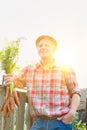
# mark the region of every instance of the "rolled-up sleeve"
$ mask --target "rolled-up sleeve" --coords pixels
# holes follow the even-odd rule
[[[68,68],[67,70],[66,68],[65,77],[67,86],[71,94],[72,97],[73,94],[77,94],[81,96],[81,92],[79,87],[78,86],[78,85],[75,72],[74,71],[72,68]]]

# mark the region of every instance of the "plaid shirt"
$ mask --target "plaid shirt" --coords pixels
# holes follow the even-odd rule
[[[37,65],[33,67],[34,66],[29,66],[24,69],[22,75],[22,79],[25,79],[26,81],[27,90],[29,105],[30,112],[31,116],[47,115],[50,116],[57,115],[61,115],[67,113],[69,110],[70,101],[71,97],[74,93],[80,94],[80,91],[78,87],[74,71],[73,70],[73,69],[65,67],[66,66],[57,65],[53,64],[52,66],[45,69],[43,67],[41,64],[37,64]]]

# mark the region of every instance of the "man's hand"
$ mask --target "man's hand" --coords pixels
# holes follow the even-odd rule
[[[71,123],[75,115],[76,111],[72,110],[69,111],[69,112],[61,117],[58,117],[57,120],[61,120],[66,124],[67,124]]]
[[[11,84],[13,84],[14,88],[24,88],[26,86],[24,80],[23,82],[23,77],[22,79],[17,77],[17,76],[10,74],[6,74],[5,76],[4,74],[2,86],[7,86]]]
[[[6,86],[10,85],[10,84],[14,83],[14,80],[15,76],[11,74],[7,74],[3,76],[3,85]]]

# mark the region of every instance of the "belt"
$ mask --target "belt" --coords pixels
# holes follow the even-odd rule
[[[62,117],[63,115],[49,116],[43,115],[39,116],[37,116],[37,118],[49,120],[55,119],[59,117]]]

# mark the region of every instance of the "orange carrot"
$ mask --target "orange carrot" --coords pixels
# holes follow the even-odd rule
[[[7,116],[10,116],[10,112],[11,110],[9,101],[9,97],[8,99],[7,104]]]
[[[7,115],[7,106],[8,105],[4,104],[3,109],[3,115],[5,119]]]
[[[13,92],[14,100],[15,100],[15,104],[18,106],[20,106],[20,103],[17,92],[14,88]]]
[[[10,95],[9,98],[9,102],[11,109],[12,112],[16,111],[15,110],[15,103],[13,95]]]
[[[10,110],[9,101],[8,99],[7,101],[5,97],[3,104],[1,108],[1,110],[3,113],[4,118],[6,118],[6,116],[10,114]]]
[[[5,95],[6,99],[8,99],[10,90],[10,89],[7,85],[6,90],[5,94],[7,95]]]

